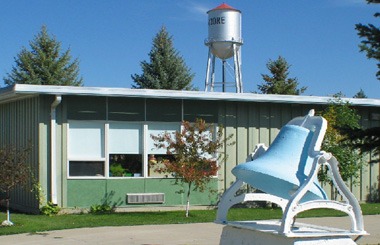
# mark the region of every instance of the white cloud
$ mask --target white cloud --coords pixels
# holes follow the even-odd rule
[[[177,6],[181,9],[183,10],[183,14],[180,15],[176,17],[177,18],[175,19],[189,21],[187,20],[196,21],[203,21],[205,20],[207,15],[207,11],[211,9],[211,8],[201,3],[199,3],[191,1],[178,1]]]
[[[189,2],[187,8],[189,11],[195,14],[200,14],[205,15],[208,13],[206,12],[210,10],[210,8],[209,7],[199,3]]]

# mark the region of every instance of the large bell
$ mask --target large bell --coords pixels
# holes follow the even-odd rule
[[[294,125],[286,125],[281,130],[278,135],[265,153],[256,159],[246,163],[240,164],[233,168],[232,172],[237,178],[266,193],[287,199],[290,199],[293,193],[302,185],[309,175],[314,159],[309,156],[310,143],[313,136],[313,132],[306,128]],[[314,182],[301,200],[303,202],[320,199],[327,199],[327,196],[316,179]]]

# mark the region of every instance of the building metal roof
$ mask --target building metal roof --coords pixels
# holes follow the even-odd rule
[[[226,101],[247,102],[278,103],[303,104],[327,104],[331,102],[332,97],[311,96],[297,95],[284,95],[266,94],[244,93],[229,93],[215,92],[193,91],[165,90],[145,89],[136,89],[113,87],[88,87],[66,86],[40,85],[16,84],[2,89],[0,89],[0,103],[4,103],[13,100],[17,100],[40,95],[64,95],[93,96],[120,97],[155,98],[178,99],[212,100]],[[341,98],[345,101],[347,101],[354,106],[359,106],[380,107],[380,99],[358,98]]]

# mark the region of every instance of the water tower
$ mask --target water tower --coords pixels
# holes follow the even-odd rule
[[[223,92],[226,92],[226,87],[231,84],[235,87],[238,94],[243,92],[241,68],[241,51],[240,47],[243,43],[241,36],[241,11],[233,8],[224,3],[219,6],[207,12],[208,16],[208,37],[205,42],[205,45],[209,47],[208,60],[207,65],[205,85],[205,91],[214,91],[215,85],[221,85]],[[233,66],[235,82],[226,82],[226,69],[228,64],[225,60],[233,58]],[[222,82],[215,82],[215,59],[218,58],[222,60]]]

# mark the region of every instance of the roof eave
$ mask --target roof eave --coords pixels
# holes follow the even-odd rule
[[[215,92],[193,91],[165,90],[139,89],[122,88],[88,87],[66,86],[41,85],[17,84],[12,86],[0,89],[0,102],[12,100],[27,97],[41,95],[72,95],[95,96],[120,97],[160,98],[179,99],[219,100],[230,101],[280,103],[305,104],[329,104],[333,98],[329,97],[312,96],[292,95],[256,94],[252,93],[229,93]],[[344,98],[342,99],[349,102],[354,106],[365,106],[380,107],[380,99],[368,99]]]

